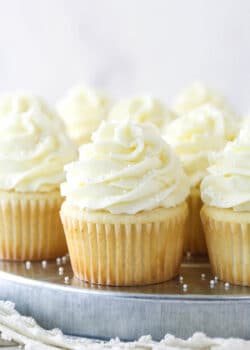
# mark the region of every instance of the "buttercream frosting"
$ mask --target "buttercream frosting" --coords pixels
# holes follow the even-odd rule
[[[64,173],[63,168],[65,164],[74,160],[77,154],[74,146],[66,134],[63,124],[58,116],[45,103],[42,99],[26,92],[0,95],[0,189],[5,190],[13,190],[21,192],[28,192],[39,191],[43,192],[56,190],[64,179]]]
[[[249,137],[250,133],[250,125],[249,124],[243,127],[238,137],[234,142],[230,142],[226,145],[225,149],[217,154],[213,154],[210,159],[210,166],[208,169],[208,174],[201,183],[201,193],[202,199],[206,204],[220,208],[232,208],[236,211],[250,211],[250,141]]]
[[[83,86],[78,86],[71,89],[57,104],[57,111],[62,118],[67,128],[70,137],[79,145],[89,142],[91,139],[91,135],[99,126],[102,120],[106,119],[111,106],[111,99],[103,92]]]
[[[70,164],[65,167],[67,181],[61,185],[62,195],[66,196],[66,200],[71,204],[84,209],[93,210],[104,210],[116,214],[131,214],[160,207],[173,207],[183,202],[189,193],[189,181],[182,168],[180,161],[171,148],[161,137],[156,127],[151,124],[141,124],[128,121],[122,122],[109,121],[102,123],[100,127],[92,136],[92,143],[84,145],[79,149],[79,160]]]
[[[179,115],[187,113],[193,110],[206,104],[213,105],[219,109],[227,111],[229,113],[236,114],[232,107],[229,103],[224,96],[223,96],[218,92],[207,87],[200,82],[195,82],[190,86],[180,93],[175,99],[173,105],[173,110]]]
[[[115,105],[112,109],[109,115],[109,119],[112,120],[123,121],[129,118],[131,121],[143,123],[148,122],[152,123],[162,131],[163,127],[164,129],[168,123],[175,118],[175,114],[169,109],[158,99],[154,98],[150,96],[138,96],[136,97],[122,100]]]
[[[200,182],[207,173],[207,168],[209,164],[209,157],[213,151],[219,151],[224,148],[227,142],[234,139],[237,135],[238,129],[238,124],[235,118],[231,115],[211,105],[205,105],[192,111],[185,115],[174,120],[168,127],[165,134],[166,139],[174,148],[176,152],[180,157],[185,171],[190,178],[192,187],[199,186]]]

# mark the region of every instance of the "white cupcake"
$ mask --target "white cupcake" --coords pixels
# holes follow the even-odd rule
[[[224,148],[227,142],[233,140],[237,135],[239,127],[237,120],[230,114],[211,105],[204,105],[174,120],[168,127],[165,135],[167,140],[174,148],[177,154],[179,155],[186,173],[189,177],[191,182],[191,194],[189,198],[189,226],[184,249],[188,252],[206,254],[206,246],[199,213],[202,203],[200,197],[200,182],[206,176],[209,163],[209,158],[212,153],[219,151]]]
[[[80,159],[66,166],[66,182],[61,185],[62,195],[66,197],[61,210],[61,216],[65,231],[72,265],[75,275],[79,278],[92,283],[112,285],[134,285],[155,283],[167,280],[175,276],[179,270],[183,253],[184,230],[187,216],[187,205],[185,201],[189,193],[189,181],[183,170],[180,162],[170,146],[166,144],[155,127],[151,124],[134,123],[127,121],[121,123],[115,122],[106,122],[93,134],[92,143],[80,147]]]
[[[63,124],[58,116],[39,98],[27,93],[17,93],[0,96],[0,121],[1,125],[0,132],[0,259],[17,260],[31,260],[50,259],[65,254],[67,250],[65,238],[59,216],[59,210],[63,199],[60,194],[59,187],[64,180],[63,166],[76,158],[76,150],[66,133]]]

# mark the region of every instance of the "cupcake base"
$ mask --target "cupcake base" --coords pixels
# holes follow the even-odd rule
[[[152,284],[169,280],[178,274],[183,254],[184,228],[187,216],[187,205],[184,203],[175,208],[165,209],[161,208],[148,212],[139,213],[134,215],[115,215],[104,212],[88,212],[71,206],[65,201],[60,212],[65,232],[73,270],[76,277],[87,282],[98,284],[118,286],[126,286]]]
[[[11,260],[18,261],[33,260],[52,259],[64,255],[67,251],[67,247],[62,225],[60,221],[59,211],[63,199],[60,195],[59,191],[55,191],[51,193],[20,193],[12,191],[0,191],[0,260]]]
[[[231,209],[223,209],[207,206],[202,207],[201,216],[204,228],[210,261],[213,272],[222,281],[245,286],[250,286],[250,214],[246,212],[236,212]]]
[[[188,217],[187,227],[185,235],[184,246],[184,253],[190,252],[194,255],[207,255],[207,247],[205,237],[201,220],[200,215],[200,211],[203,204],[200,197],[200,190],[196,188],[192,188],[190,195],[187,200],[189,212]]]

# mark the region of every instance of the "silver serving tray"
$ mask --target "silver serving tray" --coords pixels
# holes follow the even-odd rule
[[[194,332],[201,331],[212,337],[233,337],[250,338],[250,288],[230,285],[218,281],[212,276],[208,262],[201,258],[187,258],[182,265],[180,275],[171,281],[154,285],[138,287],[107,287],[87,284],[74,278],[69,260],[65,257],[56,262],[26,263],[0,262],[0,299],[10,300],[16,303],[17,310],[23,314],[32,316],[45,328],[60,328],[67,334],[104,339],[118,337],[124,340],[133,340],[145,334],[151,334],[156,341],[162,339],[166,333],[171,333],[179,337],[184,338],[191,336]]]

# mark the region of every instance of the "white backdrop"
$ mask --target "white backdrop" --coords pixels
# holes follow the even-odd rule
[[[69,87],[83,81],[108,89],[116,96],[132,94],[136,92],[150,92],[169,101],[180,88],[196,79],[202,79],[208,84],[224,91],[238,108],[243,111],[250,109],[250,0],[88,0],[0,0],[0,91],[24,88],[31,89],[53,101]]]

